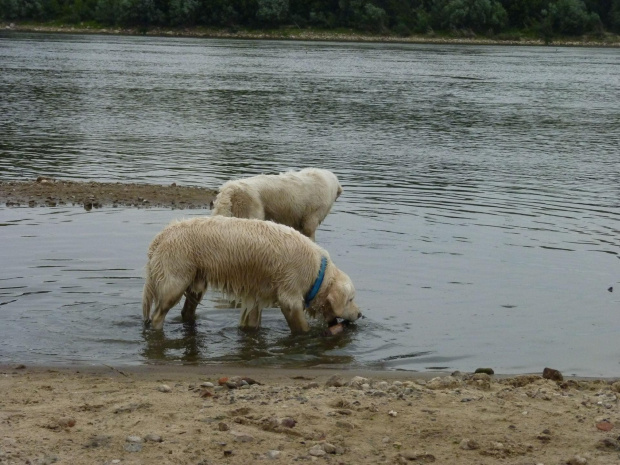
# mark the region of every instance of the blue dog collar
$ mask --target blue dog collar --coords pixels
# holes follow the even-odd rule
[[[327,263],[327,259],[324,255],[321,260],[321,264],[320,268],[319,273],[312,287],[308,293],[305,298],[305,307],[308,308],[310,303],[317,295],[324,278]]]

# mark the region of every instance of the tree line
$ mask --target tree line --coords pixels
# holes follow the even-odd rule
[[[0,0],[0,19],[6,21],[59,21],[65,23],[90,23],[107,26],[148,28],[153,27],[189,27],[202,26],[235,29],[239,28],[268,29],[284,27],[330,29],[348,28],[380,34],[393,34],[405,37],[414,34],[450,33],[495,36],[521,34],[549,37],[556,36],[603,35],[607,32],[620,33],[620,0],[300,0]]]

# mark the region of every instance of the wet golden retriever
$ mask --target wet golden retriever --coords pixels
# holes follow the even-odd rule
[[[313,240],[317,228],[329,213],[333,204],[343,191],[337,177],[329,170],[313,168],[306,168],[297,172],[291,171],[277,175],[260,175],[248,178],[228,181],[220,187],[219,192],[213,204],[213,215],[269,220],[292,227]]]
[[[292,332],[305,332],[310,329],[304,313],[314,317],[322,317],[330,324],[338,318],[354,321],[362,315],[354,301],[355,289],[351,279],[334,265],[326,251],[292,228],[267,221],[214,216],[178,221],[168,226],[154,238],[149,248],[143,297],[143,317],[145,325],[151,323],[153,328],[161,329],[168,311],[186,295],[182,316],[185,321],[194,321],[196,308],[209,286],[218,289],[242,302],[241,328],[256,328],[260,326],[262,308],[278,304]],[[150,313],[153,304],[155,308],[151,321]]]

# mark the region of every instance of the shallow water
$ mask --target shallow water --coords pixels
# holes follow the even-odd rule
[[[265,311],[262,330],[252,335],[237,330],[238,313],[216,295],[209,295],[200,307],[197,326],[182,325],[178,309],[170,311],[163,336],[141,331],[140,308],[142,273],[148,242],[173,218],[210,214],[206,211],[52,208],[0,208],[1,267],[0,272],[0,362],[57,363],[244,363],[273,366],[324,365],[420,370],[470,370],[487,365],[502,373],[540,371],[545,365],[583,376],[616,376],[620,370],[619,230],[620,208],[619,57],[615,50],[541,47],[490,47],[240,41],[56,35],[0,34],[0,179],[31,179],[41,174],[70,179],[188,184],[215,187],[229,178],[311,165],[334,170],[346,189],[317,233],[317,241],[329,250],[335,263],[353,277],[366,318],[342,336],[321,339],[319,326],[307,337],[291,337],[278,310]]]

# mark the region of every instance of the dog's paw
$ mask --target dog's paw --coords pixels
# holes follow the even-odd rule
[[[330,326],[324,331],[323,335],[326,336],[333,336],[339,334],[340,334],[344,331],[345,325],[346,324],[341,323],[337,323],[334,325]]]

